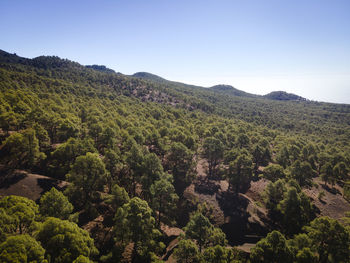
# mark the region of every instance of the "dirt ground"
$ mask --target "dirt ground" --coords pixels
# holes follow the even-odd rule
[[[43,193],[51,189],[52,187],[63,188],[67,185],[67,182],[54,179],[46,176],[35,174],[29,173],[25,171],[21,170],[16,170],[8,174],[2,174],[0,184],[0,196],[15,195],[23,196],[36,201],[40,198]]]
[[[303,189],[304,192],[311,198],[313,203],[320,211],[320,216],[327,216],[336,219],[340,219],[345,216],[345,213],[350,211],[350,203],[344,199],[343,194],[343,190],[338,184],[333,187],[329,185],[326,186],[321,180],[320,178],[314,178],[314,183],[318,186],[314,186],[309,189]],[[324,192],[324,196],[320,201],[319,196],[320,192]]]

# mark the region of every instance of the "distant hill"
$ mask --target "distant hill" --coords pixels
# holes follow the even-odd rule
[[[96,70],[101,72],[110,73],[116,73],[115,71],[111,69],[106,67],[107,66],[101,65],[87,65],[84,67]]]
[[[308,100],[300,96],[282,91],[275,91],[263,96],[249,93],[243,91],[232,87],[234,86],[222,84],[213,86],[209,88],[172,81],[163,78],[154,74],[146,72],[138,72],[130,76],[132,77],[171,87],[176,90],[187,93],[193,91],[193,89],[198,90],[209,90],[217,94],[240,97],[255,98],[265,98],[270,100],[285,101],[306,101]],[[76,62],[71,61],[67,59],[62,59],[56,56],[40,56],[33,59],[25,58],[0,50],[0,63],[19,63],[23,65],[32,66],[38,68],[47,69],[60,68],[64,70],[73,69],[82,70],[85,68],[96,70],[102,73],[121,74],[103,65],[89,65],[83,66]]]
[[[306,99],[300,96],[290,93],[289,93],[282,91],[276,91],[269,93],[263,96],[264,97],[268,99],[284,101],[306,101]]]
[[[137,78],[154,82],[161,84],[169,85],[173,87],[192,88],[200,89],[204,89],[212,91],[217,94],[233,96],[239,97],[258,98],[265,98],[270,100],[287,101],[306,101],[306,99],[300,96],[282,91],[275,91],[265,95],[264,96],[253,94],[237,89],[230,85],[221,84],[213,86],[209,88],[205,88],[200,86],[191,85],[179,82],[167,80],[157,75],[151,73],[145,72],[138,72],[130,76]]]
[[[311,101],[294,94],[290,94],[282,91],[272,92],[264,96],[252,94],[239,90],[229,85],[217,85],[209,88],[170,81],[156,75],[145,72],[138,72],[132,75],[127,75],[116,73],[104,66],[95,65],[89,66],[84,66],[76,62],[54,56],[42,56],[32,59],[24,58],[0,50],[0,79],[3,73],[17,75],[27,72],[40,78],[48,78],[54,81],[47,86],[52,87],[59,84],[57,80],[65,82],[66,93],[75,93],[88,94],[92,96],[116,98],[122,95],[138,99],[144,102],[156,102],[193,111],[199,111],[220,116],[230,117],[271,128],[290,131],[295,130],[307,132],[312,128],[307,124],[318,125],[327,125],[333,129],[338,125],[342,127],[343,123],[350,125],[349,117],[350,109],[349,105],[327,103]],[[308,123],[300,123],[300,115],[307,116]],[[3,87],[5,82],[1,81]],[[80,82],[80,86],[75,85]]]
[[[45,69],[55,69],[60,68],[64,69],[75,68],[82,68],[83,66],[76,62],[71,61],[71,60],[59,58],[58,56],[39,56],[32,59],[24,58],[19,56],[18,57],[16,53],[14,54],[8,53],[4,51],[0,50],[0,63],[18,63],[23,65],[32,66],[36,68]]]
[[[17,56],[16,53],[12,54],[4,51],[2,50],[0,50],[0,62],[11,63],[20,63],[24,64],[28,61],[30,61],[30,59],[25,58]]]
[[[132,75],[132,77],[133,77],[149,80],[164,83],[162,82],[167,82],[169,81],[165,79],[154,74],[153,74],[146,72],[138,72]]]
[[[76,62],[66,59],[62,59],[57,56],[40,56],[30,60],[32,66],[45,69],[52,68],[50,69],[57,68],[82,68],[83,66]]]
[[[210,89],[216,92],[224,93],[230,95],[244,97],[258,97],[258,95],[248,93],[237,89],[229,85],[219,84],[221,85],[217,85],[210,87]]]

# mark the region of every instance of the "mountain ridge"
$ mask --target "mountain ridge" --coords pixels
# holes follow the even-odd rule
[[[285,101],[306,101],[307,99],[295,94],[284,92],[286,91],[274,91],[264,95],[259,95],[250,93],[237,89],[230,85],[224,84],[219,84],[208,88],[201,86],[183,83],[181,82],[168,80],[155,74],[147,72],[137,72],[128,76],[135,78],[141,79],[154,82],[165,85],[175,85],[184,88],[206,89],[214,92],[214,93],[232,96],[254,98],[265,98],[270,100]],[[63,59],[57,56],[39,56],[32,59],[19,56],[16,53],[12,54],[0,49],[0,62],[11,63],[19,63],[34,66],[40,68],[57,68],[61,67],[70,68],[85,68],[99,72],[124,75],[125,74],[118,73],[114,70],[109,68],[104,65],[82,65],[77,62],[72,61],[68,59]]]
[[[147,72],[137,72],[130,76],[134,77],[153,81],[165,84],[166,83],[178,84],[179,85],[195,87],[204,88],[213,91],[217,93],[221,93],[226,95],[242,97],[257,98],[264,98],[272,100],[285,101],[307,101],[307,99],[298,95],[292,93],[288,93],[285,91],[273,91],[267,94],[263,95],[259,95],[246,92],[238,89],[230,85],[226,84],[220,84],[212,86],[208,88],[193,85],[175,81],[168,80],[157,75]]]

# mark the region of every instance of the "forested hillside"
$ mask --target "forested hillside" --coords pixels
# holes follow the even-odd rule
[[[262,96],[246,93],[224,85],[206,88],[170,81],[145,72],[128,76],[98,65],[84,66],[66,59],[43,56],[28,60],[0,50],[0,197],[0,262],[243,262],[350,262],[350,105],[309,101],[293,94],[279,93]]]

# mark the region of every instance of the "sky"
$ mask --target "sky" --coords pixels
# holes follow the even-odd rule
[[[265,94],[272,91],[281,90],[294,93],[312,100],[342,103],[350,103],[350,0],[176,0],[32,0],[0,0],[0,49],[26,57],[31,58],[42,55],[54,55],[76,61],[84,65],[96,64],[103,65],[125,74],[146,71],[168,79],[207,87],[218,84],[228,84],[238,89],[257,94]]]

